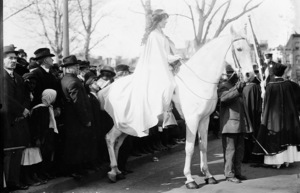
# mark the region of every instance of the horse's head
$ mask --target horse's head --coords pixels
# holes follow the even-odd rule
[[[236,71],[242,75],[243,79],[247,82],[250,78],[254,76],[254,72],[251,59],[251,49],[247,40],[247,39],[242,36],[236,32],[235,32],[233,28],[231,28],[231,32],[232,38],[231,47],[226,57],[226,62],[230,64]]]

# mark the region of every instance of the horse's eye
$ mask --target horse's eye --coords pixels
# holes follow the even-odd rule
[[[237,51],[241,52],[242,50],[242,48],[237,48]]]

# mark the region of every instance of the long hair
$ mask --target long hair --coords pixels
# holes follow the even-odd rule
[[[142,45],[146,43],[149,35],[152,31],[156,29],[158,25],[164,18],[168,18],[169,16],[165,11],[161,9],[158,9],[154,11],[153,12],[150,19],[150,23],[146,29],[141,43]]]

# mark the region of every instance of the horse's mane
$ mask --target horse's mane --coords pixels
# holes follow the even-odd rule
[[[224,61],[227,52],[231,44],[232,38],[231,34],[226,36],[221,36],[212,40],[207,43],[196,52],[186,63],[187,66],[195,72],[199,76],[207,80],[212,80],[212,76],[214,77],[218,76],[220,72],[224,70],[224,67],[222,65]],[[218,70],[215,69],[217,68]]]

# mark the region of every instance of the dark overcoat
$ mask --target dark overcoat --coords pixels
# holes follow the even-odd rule
[[[27,74],[27,78],[31,83],[32,81],[31,85],[34,85],[33,91],[32,92],[33,96],[33,100],[31,105],[32,107],[38,104],[42,103],[41,100],[42,92],[46,89],[52,89],[56,91],[57,93],[56,103],[55,106],[60,102],[61,94],[61,90],[59,82],[51,72],[46,72],[42,67],[38,67],[38,68],[34,70],[28,75]]]
[[[4,90],[5,101],[3,110],[4,114],[4,148],[9,148],[23,146],[27,146],[29,143],[29,133],[27,121],[25,118],[21,118],[26,107],[30,111],[30,97],[29,92],[26,88],[24,83],[23,78],[14,72],[14,79],[5,71],[3,76]],[[20,118],[17,120],[15,119]]]
[[[76,75],[67,73],[61,80],[61,85],[64,96],[65,111],[64,115],[65,131],[65,140],[64,157],[64,161],[68,164],[79,164],[85,161],[84,155],[86,150],[86,143],[87,131],[93,128],[85,126],[91,121],[91,113],[89,104],[89,100],[87,94],[81,81],[77,77]]]
[[[247,122],[247,126],[249,127],[249,131],[253,132],[254,136],[256,137],[259,129],[260,128],[261,118],[262,106],[261,89],[259,84],[252,82],[248,82],[250,83],[247,83],[243,90],[243,99],[246,118]]]

